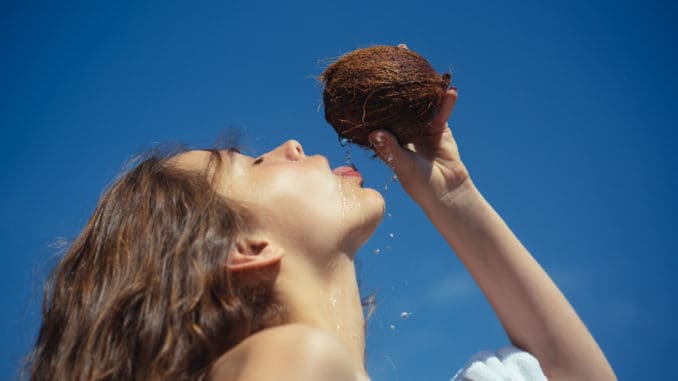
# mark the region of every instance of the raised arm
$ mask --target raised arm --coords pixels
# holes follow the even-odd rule
[[[570,304],[555,284],[474,185],[460,157],[456,143],[446,121],[450,115],[458,93],[453,89],[446,93],[441,109],[426,135],[418,141],[405,148],[399,146],[393,136],[384,131],[372,132],[370,139],[380,157],[394,170],[407,193],[419,204],[474,278],[490,302],[514,345],[533,354],[550,380],[616,380],[615,375],[601,350]]]

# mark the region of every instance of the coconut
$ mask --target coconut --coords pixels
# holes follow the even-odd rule
[[[386,129],[395,135],[399,143],[403,145],[414,141],[425,132],[440,107],[442,98],[450,83],[451,77],[449,73],[441,75],[436,72],[425,58],[405,47],[383,46],[374,46],[353,51],[341,57],[325,69],[320,78],[324,85],[323,99],[326,119],[340,136],[364,147],[371,147],[367,136],[376,129]]]

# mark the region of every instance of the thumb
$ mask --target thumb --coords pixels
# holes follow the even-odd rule
[[[411,152],[401,147],[394,136],[390,133],[384,130],[376,130],[370,133],[368,137],[374,151],[390,168],[394,170],[398,167],[398,163],[404,161],[406,155],[411,154]]]

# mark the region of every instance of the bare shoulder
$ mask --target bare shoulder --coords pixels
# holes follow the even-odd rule
[[[285,380],[356,381],[356,369],[347,351],[337,339],[322,330],[299,324],[290,324],[264,330],[248,338],[220,358],[213,367],[208,378],[209,381],[252,381]]]

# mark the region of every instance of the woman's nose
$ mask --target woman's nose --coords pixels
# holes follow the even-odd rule
[[[294,140],[289,140],[280,146],[276,149],[288,160],[298,160],[304,157],[304,153],[303,149],[301,145],[298,141]]]

